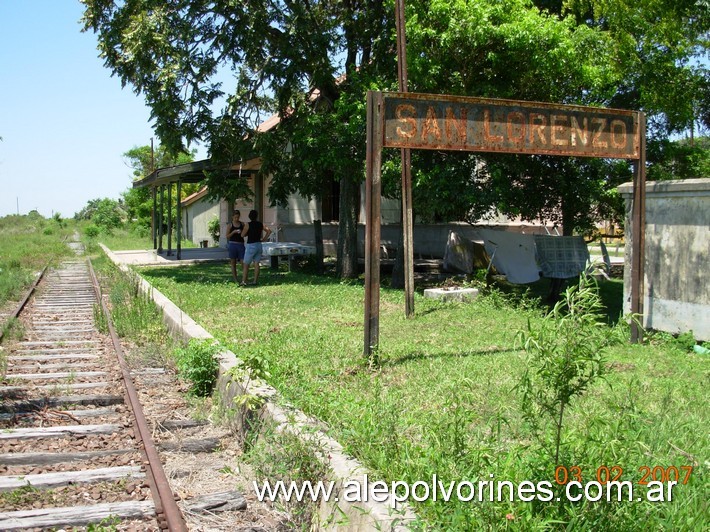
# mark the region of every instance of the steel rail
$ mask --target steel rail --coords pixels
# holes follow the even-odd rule
[[[162,465],[159,455],[151,437],[151,432],[146,420],[140,401],[125,360],[118,336],[112,323],[109,310],[101,295],[101,290],[90,259],[87,259],[90,274],[96,294],[106,318],[108,328],[123,377],[127,401],[134,414],[134,421],[137,439],[143,450],[147,461],[147,480],[150,485],[155,505],[156,516],[160,525],[171,532],[187,532],[188,529],[181,511],[177,504]]]
[[[32,283],[24,297],[20,302],[14,311],[10,315],[8,322],[13,319],[18,317],[26,305],[30,298],[34,292],[37,286],[44,276],[49,266],[45,266],[40,273],[33,283]],[[4,335],[6,322],[2,324],[2,327],[0,327],[0,339],[1,341]]]

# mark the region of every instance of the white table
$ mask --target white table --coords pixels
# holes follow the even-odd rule
[[[309,246],[293,242],[263,242],[262,245],[263,251],[263,255],[271,257],[271,268],[278,268],[279,257],[288,257],[289,271],[291,271],[291,263],[292,257],[297,256],[313,255],[317,252],[315,246]]]

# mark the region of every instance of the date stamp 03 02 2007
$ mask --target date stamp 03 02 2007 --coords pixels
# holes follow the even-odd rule
[[[693,466],[670,466],[666,467],[658,466],[642,466],[637,469],[641,477],[634,481],[640,485],[648,485],[649,482],[653,481],[665,483],[674,482],[681,484],[687,484],[693,471]],[[556,484],[565,485],[571,481],[582,482],[583,478],[582,468],[578,466],[571,466],[569,467],[560,465],[556,467],[554,475]],[[602,484],[620,481],[624,471],[621,466],[615,465],[610,467],[603,465],[596,468],[596,481]]]

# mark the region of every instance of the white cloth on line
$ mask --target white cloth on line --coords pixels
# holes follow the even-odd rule
[[[484,245],[489,256],[493,257],[493,264],[500,273],[505,274],[509,282],[516,284],[526,284],[540,280],[540,271],[535,258],[535,250],[534,235],[525,234],[499,230],[487,229],[480,229],[479,233],[484,241]]]

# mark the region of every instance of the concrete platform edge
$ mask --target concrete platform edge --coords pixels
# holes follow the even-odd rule
[[[367,471],[358,461],[347,456],[339,443],[320,430],[317,420],[311,419],[299,410],[277,404],[278,391],[266,385],[255,388],[252,383],[248,391],[266,400],[260,412],[251,414],[274,424],[277,431],[293,434],[309,444],[326,463],[332,473],[329,479],[335,482],[334,494],[340,493],[345,486],[352,486],[356,482],[362,483]],[[372,499],[382,497],[380,491],[373,486],[374,478],[368,484],[367,502],[331,501],[321,500],[315,530],[352,531],[374,530],[404,532],[418,518],[408,504],[394,503],[390,492],[388,501],[378,502]],[[164,321],[172,335],[188,340],[192,338],[209,339],[214,337],[135,271],[121,261],[119,257],[104,245],[99,244],[107,257],[121,270],[137,277],[141,291],[150,295],[155,303],[162,309]],[[222,350],[218,383],[218,395],[224,409],[232,408],[234,398],[245,393],[245,383],[234,381],[228,372],[240,363],[235,354],[228,350]],[[241,438],[251,424],[244,413],[240,413],[234,427]],[[264,423],[258,423],[256,427],[263,427]]]

